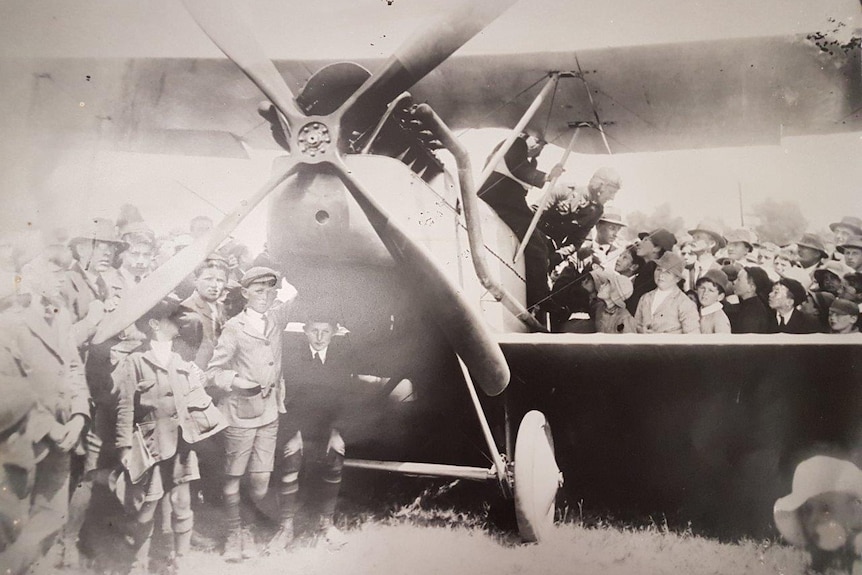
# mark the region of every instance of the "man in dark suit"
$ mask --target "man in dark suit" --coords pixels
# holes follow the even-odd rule
[[[797,309],[806,299],[806,291],[800,282],[789,278],[782,278],[773,285],[769,298],[769,306],[775,313],[776,321],[773,325],[772,333],[805,334],[821,332],[820,325],[816,318],[806,315]]]
[[[503,158],[478,191],[477,196],[485,201],[513,231],[519,239],[523,240],[532,220],[534,213],[527,202],[526,197],[532,187],[541,188],[564,171],[561,166],[556,166],[549,174],[537,169],[537,158],[546,143],[525,133],[515,139]],[[534,230],[528,241],[524,252],[528,308],[538,304],[548,295],[547,277],[549,258],[546,236],[540,230]],[[502,142],[492,151],[492,156],[497,152]]]
[[[337,321],[322,312],[312,312],[303,329],[305,338],[297,344],[285,346],[285,412],[281,418],[279,431],[282,462],[279,504],[281,528],[269,545],[270,552],[280,552],[294,540],[294,520],[299,504],[299,476],[304,467],[309,466],[311,472],[303,476],[318,479],[321,524],[324,538],[328,544],[336,546],[343,544],[343,536],[333,523],[333,516],[340,488],[345,452],[345,442],[341,435],[342,407],[351,403],[351,374],[349,357],[345,349],[331,342],[337,330]]]

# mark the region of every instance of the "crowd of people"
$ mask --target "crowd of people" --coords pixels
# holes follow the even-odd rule
[[[344,459],[343,409],[384,388],[391,397],[409,400],[410,381],[389,387],[387,378],[352,373],[350,355],[336,342],[340,323],[322,303],[304,302],[304,317],[294,317],[296,290],[267,262],[265,252],[252,261],[249,249],[231,240],[210,256],[167,296],[116,336],[94,344],[98,327],[162,262],[213,227],[205,216],[192,219],[188,233],[158,238],[135,210],[126,210],[116,224],[96,217],[80,235],[45,234],[37,251],[4,241],[0,308],[0,461],[0,563],[6,573],[24,573],[36,561],[49,562],[49,567],[87,565],[99,572],[119,573],[182,570],[190,555],[196,506],[218,507],[224,558],[237,563],[261,553],[278,554],[291,547],[297,534],[293,521],[303,505],[317,513],[304,531],[335,548],[345,540],[333,521]],[[304,336],[285,340],[287,321],[301,323]],[[276,493],[276,511],[261,504],[268,491]],[[299,497],[307,480],[315,498]],[[269,531],[258,529],[261,517],[267,517]]]
[[[218,504],[224,526],[224,559],[241,562],[260,552],[281,553],[294,543],[302,482],[315,481],[319,524],[314,533],[336,548],[344,539],[333,520],[345,456],[344,414],[357,399],[350,390],[386,389],[392,398],[410,398],[411,383],[405,380],[392,387],[387,378],[356,374],[334,338],[342,327],[325,307],[310,305],[304,318],[292,318],[297,293],[263,252],[255,259],[248,248],[231,240],[207,258],[164,299],[113,338],[94,344],[99,325],[159,266],[214,227],[209,217],[195,217],[186,231],[159,238],[134,209],[125,208],[116,222],[95,218],[81,234],[44,233],[37,251],[13,242],[0,241],[0,367],[4,400],[0,406],[0,564],[10,573],[21,573],[46,554],[58,565],[87,563],[110,573],[145,572],[157,556],[165,568],[177,570],[187,561],[194,531],[195,507],[203,502]],[[621,187],[620,176],[611,168],[600,168],[585,187],[554,186],[525,248],[528,308],[558,333],[858,333],[862,302],[862,219],[848,215],[831,224],[833,250],[818,235],[807,232],[787,247],[761,242],[750,229],[720,230],[706,221],[680,235],[666,229],[642,230],[632,243],[619,239],[626,222],[609,205]],[[534,166],[542,143],[526,136],[518,139],[478,193],[522,239],[530,232],[535,212],[526,199],[529,188],[556,181],[563,169],[558,166],[547,175]],[[298,345],[284,345],[288,320],[304,325]],[[265,542],[250,529],[264,514],[273,522]],[[277,512],[268,514],[260,509],[268,492],[276,493]]]
[[[611,167],[597,170],[586,187],[555,185],[563,167],[557,165],[547,174],[537,169],[536,160],[544,144],[534,136],[521,134],[477,192],[523,242],[534,217],[538,224],[526,240],[525,259],[528,309],[554,332],[589,333],[832,333],[839,334],[858,333],[862,299],[862,219],[848,214],[830,225],[833,236],[830,245],[815,233],[805,233],[786,247],[759,241],[756,234],[745,227],[726,231],[707,221],[676,234],[667,229],[639,230],[635,241],[623,242],[619,233],[627,226],[620,215],[608,206],[622,186],[620,177]],[[537,206],[530,206],[526,198],[532,187],[546,187],[545,209],[537,215]]]

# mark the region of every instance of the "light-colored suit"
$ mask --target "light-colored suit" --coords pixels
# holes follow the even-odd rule
[[[207,369],[207,376],[215,386],[230,393],[219,404],[230,426],[245,428],[259,427],[277,420],[279,412],[284,410],[284,382],[282,376],[282,359],[283,333],[286,326],[291,304],[278,302],[267,312],[266,333],[262,333],[252,325],[245,311],[232,318],[225,324]],[[262,391],[255,395],[249,395],[246,391],[234,388],[233,381],[236,376],[257,383]]]
[[[223,418],[204,389],[205,375],[196,365],[182,360],[178,354],[172,353],[166,363],[162,362],[150,348],[145,351],[132,353],[118,368],[115,377],[119,391],[116,431],[116,447],[132,447],[133,424],[138,424],[148,448],[156,461],[167,460],[176,454],[179,442],[179,428],[185,442],[193,444],[222,430],[226,426]]]
[[[700,333],[700,317],[695,303],[679,289],[674,287],[670,294],[659,305],[654,314],[652,310],[652,305],[658,290],[653,290],[647,293],[640,299],[635,316],[636,329],[638,333]]]

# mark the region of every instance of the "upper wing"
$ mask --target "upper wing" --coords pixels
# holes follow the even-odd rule
[[[550,141],[565,146],[569,127],[583,121],[594,122],[597,112],[614,153],[767,144],[777,144],[781,136],[862,130],[862,79],[859,46],[833,48],[831,53],[805,37],[793,36],[617,48],[566,53],[518,54],[499,56],[466,56],[449,61],[413,90],[416,100],[427,99],[444,119],[457,128],[513,127],[540,89],[549,71],[578,72],[579,61],[582,77],[562,77],[552,101],[540,108],[529,127]],[[606,150],[597,130],[586,130],[581,134],[575,151],[602,153]],[[592,90],[594,109],[585,89]]]
[[[555,143],[565,144],[570,126],[583,121],[594,122],[597,112],[614,153],[778,143],[781,136],[862,130],[862,78],[859,46],[828,52],[804,37],[793,36],[603,49],[576,53],[586,84],[578,77],[562,77],[555,93],[536,114],[530,128]],[[6,108],[4,134],[59,149],[91,143],[122,151],[233,157],[246,157],[243,143],[253,148],[277,148],[268,123],[256,111],[264,97],[233,63],[225,59],[24,59],[3,61],[4,84],[0,90]],[[550,71],[578,72],[575,52],[453,56],[413,87],[414,101],[426,101],[454,128],[512,127],[531,102]],[[329,61],[276,61],[277,68],[300,84]],[[606,150],[596,130],[583,130],[575,151],[601,153]],[[383,65],[381,60],[359,60],[360,64],[372,71]],[[592,90],[594,108],[585,88]],[[302,86],[289,85],[297,94]]]

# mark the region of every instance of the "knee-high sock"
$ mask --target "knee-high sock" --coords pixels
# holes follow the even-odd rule
[[[231,531],[239,529],[241,524],[240,515],[240,496],[239,491],[235,493],[227,494],[224,495],[225,512],[228,530]]]
[[[297,512],[299,500],[299,494],[298,473],[290,473],[281,478],[279,490],[279,511],[280,519],[282,523],[293,519]]]

